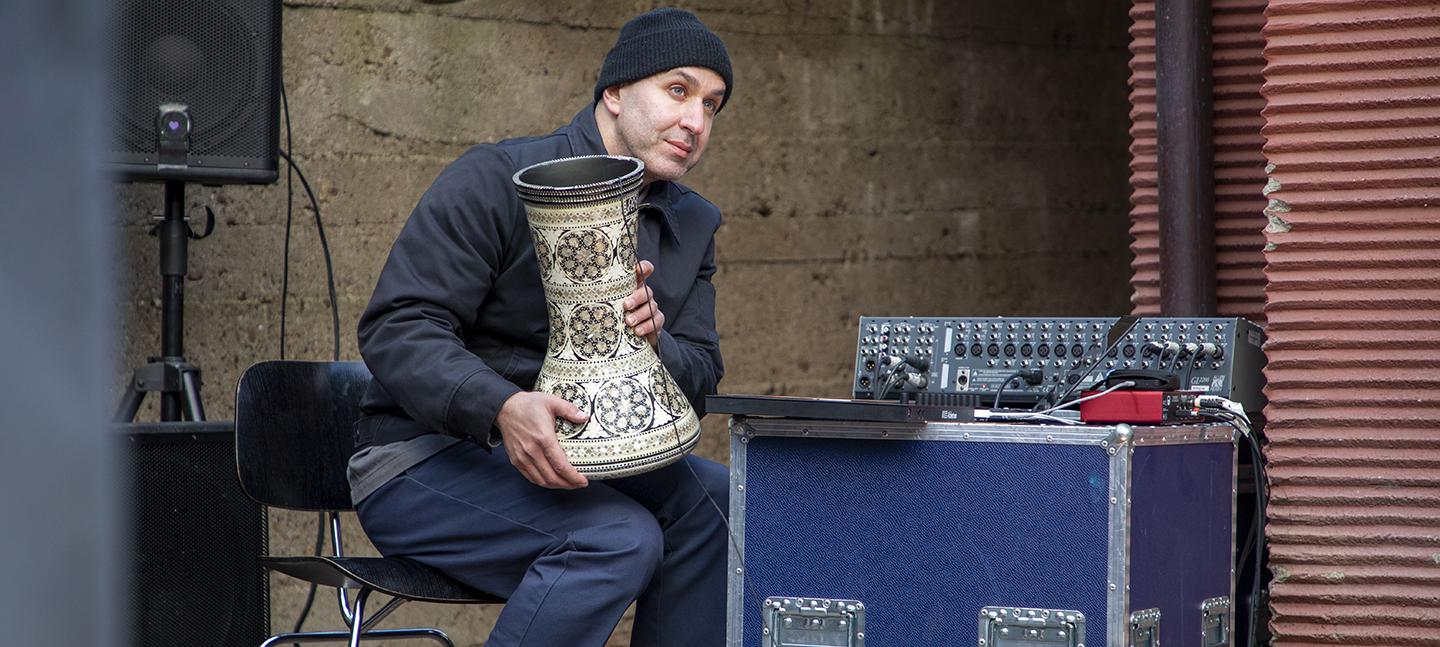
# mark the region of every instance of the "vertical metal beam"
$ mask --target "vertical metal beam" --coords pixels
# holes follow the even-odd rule
[[[1216,278],[1212,139],[1211,0],[1156,0],[1156,62],[1161,313],[1167,316],[1213,316],[1216,312]]]
[[[129,645],[127,610],[131,550],[125,544],[124,508],[130,497],[119,470],[129,449],[106,422],[113,390],[117,317],[127,306],[116,301],[117,198],[100,164],[111,148],[108,43],[115,31],[114,2],[105,0],[49,0],[31,3],[0,0],[0,56],[4,93],[0,97],[0,297],[0,355],[6,363],[0,382],[0,433],[4,446],[0,469],[0,643],[8,645],[80,645],[108,647]]]

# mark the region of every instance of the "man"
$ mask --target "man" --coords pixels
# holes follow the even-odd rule
[[[721,219],[715,206],[676,182],[699,161],[707,145],[715,116],[729,97],[733,83],[729,57],[721,40],[688,11],[661,8],[628,21],[602,65],[593,102],[553,134],[474,147],[445,169],[421,199],[394,245],[359,325],[360,350],[374,377],[364,398],[350,470],[353,499],[366,534],[383,554],[411,557],[481,590],[508,597],[487,646],[602,646],[630,602],[638,602],[632,645],[720,645],[724,638],[726,532],[727,473],[723,466],[694,456],[643,475],[590,483],[567,462],[554,431],[557,416],[582,423],[586,418],[571,402],[531,391],[547,346],[549,320],[533,244],[511,177],[522,167],[556,158],[604,153],[637,157],[647,165],[638,227],[640,288],[625,299],[626,323],[650,342],[699,415],[723,373],[714,316],[714,233]]]

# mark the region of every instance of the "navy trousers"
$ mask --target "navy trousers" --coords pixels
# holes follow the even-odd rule
[[[478,589],[509,598],[485,646],[490,647],[602,647],[632,600],[638,602],[631,647],[704,647],[724,645],[728,533],[722,515],[704,494],[707,489],[721,510],[728,510],[728,472],[723,465],[693,456],[656,471],[626,478],[592,482],[580,490],[551,490],[531,484],[510,464],[502,446],[491,452],[463,441],[419,464],[371,494],[356,508],[363,529],[383,555],[408,557],[438,569]]]

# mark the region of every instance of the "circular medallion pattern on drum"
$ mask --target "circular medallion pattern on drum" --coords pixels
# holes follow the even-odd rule
[[[590,410],[590,401],[587,393],[580,385],[568,382],[559,382],[549,388],[550,392],[569,401],[574,404],[583,412],[588,414]],[[585,427],[585,423],[573,423],[563,418],[556,418],[556,431],[559,438],[566,440],[579,436]]]
[[[662,366],[656,365],[650,372],[650,381],[655,399],[665,411],[674,416],[680,416],[688,406],[688,402],[671,377]]]
[[[594,417],[604,429],[614,435],[630,435],[649,430],[654,413],[650,395],[636,380],[629,378],[618,378],[605,383],[594,399]]]
[[[613,308],[607,303],[581,304],[572,310],[569,328],[571,346],[575,353],[585,359],[607,358],[614,354],[618,346],[621,327],[621,323]]]
[[[600,231],[592,229],[580,229],[563,233],[559,239],[556,254],[556,261],[562,270],[572,281],[584,283],[594,282],[603,277],[611,263],[611,244],[608,236]]]
[[[647,343],[645,339],[635,334],[632,328],[627,325],[624,330],[624,337],[631,349],[639,349]]]
[[[567,328],[563,314],[560,308],[553,303],[548,303],[549,317],[549,333],[550,337],[548,348],[552,356],[559,356],[566,345],[567,337]]]
[[[536,228],[531,228],[532,237],[537,260],[539,266],[543,276],[548,276],[552,270],[553,264],[553,252],[547,239]]]
[[[616,253],[617,263],[623,267],[633,269],[638,262],[635,242],[636,234],[631,230],[622,233],[616,245]]]

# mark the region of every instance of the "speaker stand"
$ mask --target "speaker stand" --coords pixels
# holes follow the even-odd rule
[[[113,418],[115,422],[132,422],[146,394],[150,392],[161,393],[161,421],[203,421],[205,417],[199,394],[201,382],[200,369],[187,361],[183,355],[183,293],[188,261],[188,243],[191,231],[184,215],[185,182],[167,179],[164,183],[165,209],[163,220],[152,232],[160,237],[160,271],[163,281],[162,308],[161,357],[151,357],[148,364],[135,370]]]

